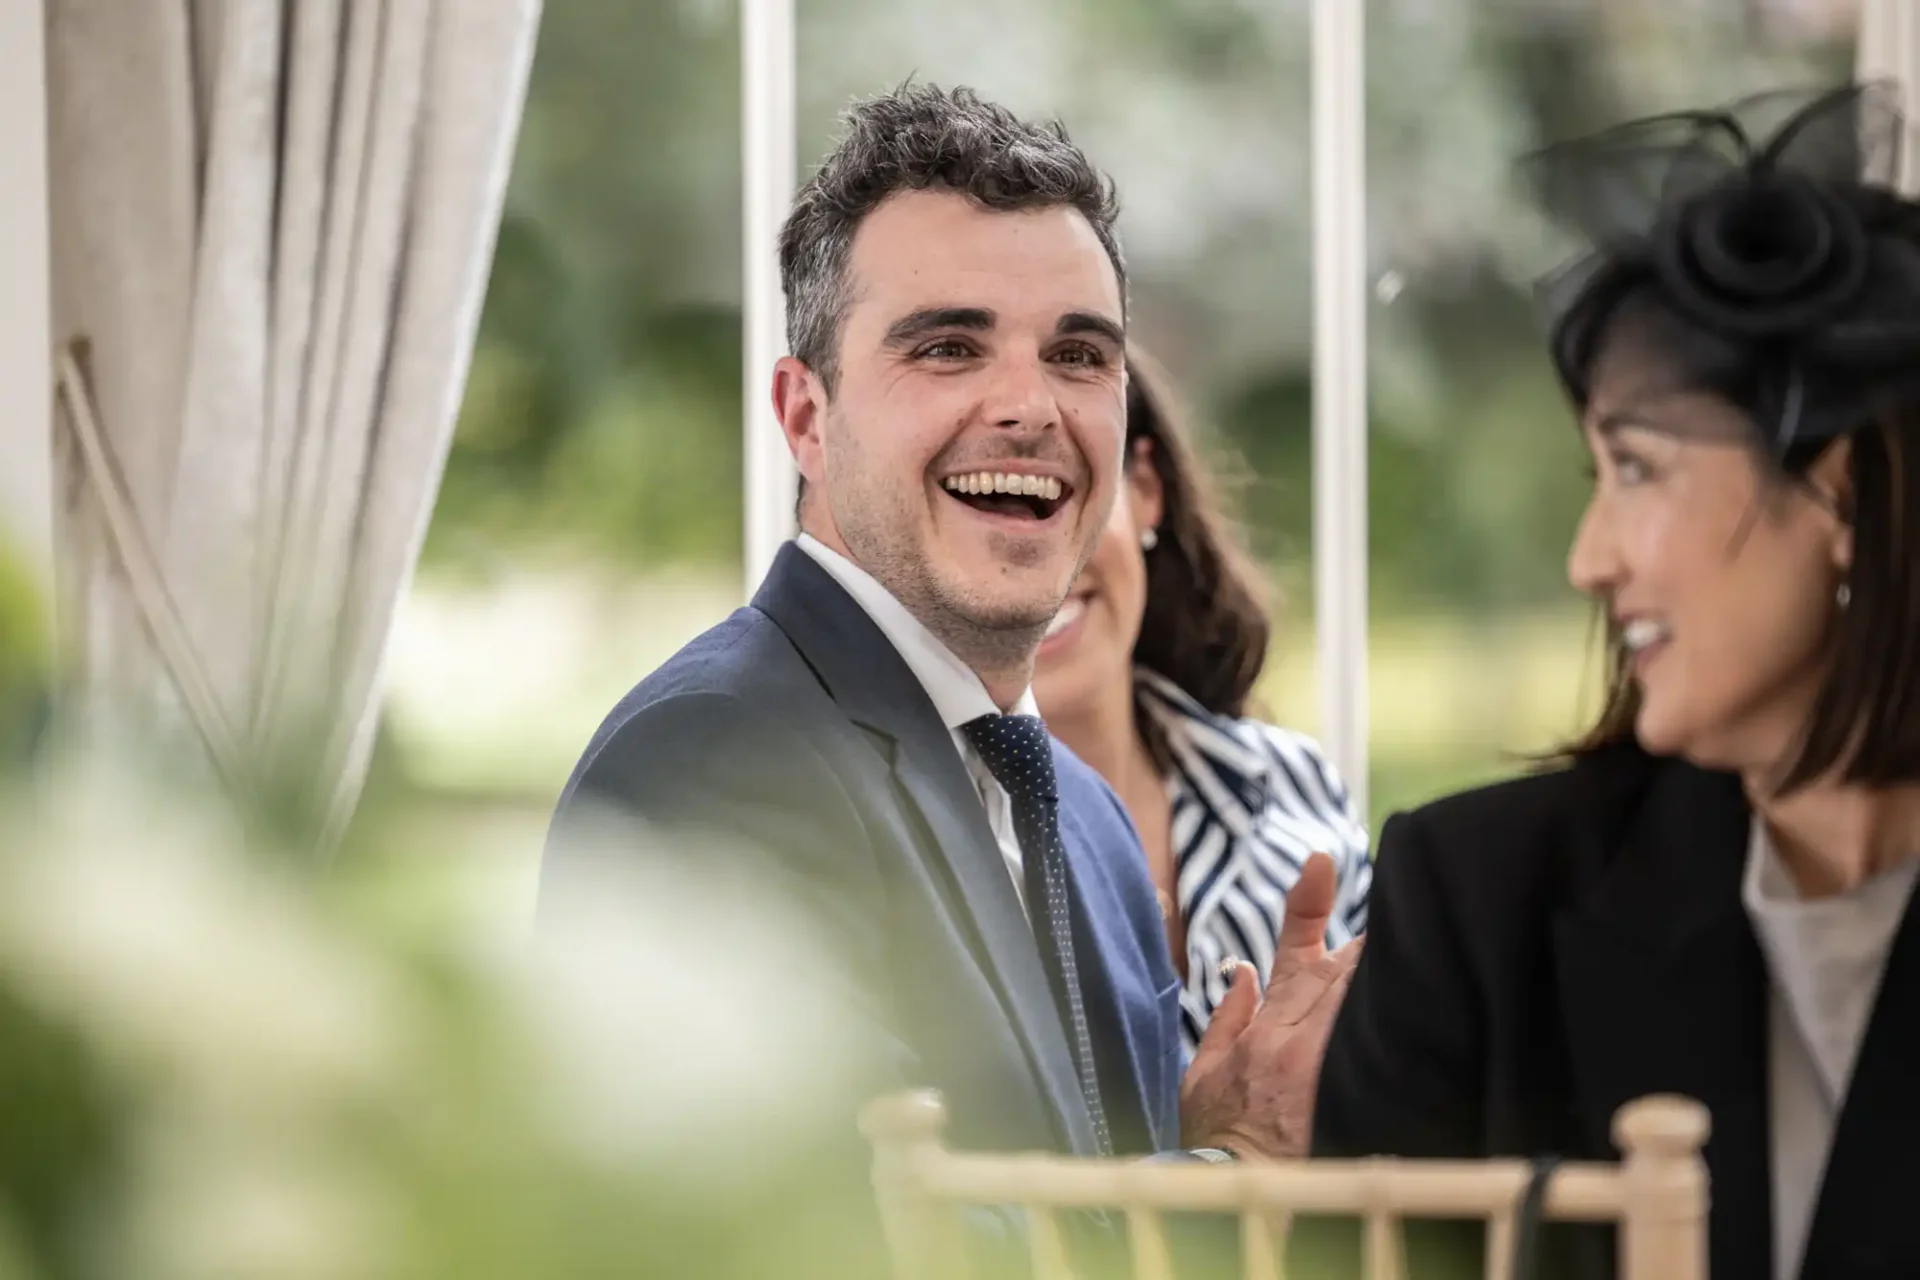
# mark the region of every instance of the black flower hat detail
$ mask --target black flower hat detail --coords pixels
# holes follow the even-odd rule
[[[1721,109],[1656,116],[1538,152],[1521,165],[1542,211],[1585,243],[1586,250],[1539,285],[1556,367],[1576,398],[1584,398],[1580,380],[1607,320],[1626,297],[1650,289],[1678,318],[1751,352],[1756,362],[1775,372],[1760,403],[1744,406],[1765,420],[1780,449],[1830,439],[1858,424],[1864,386],[1920,374],[1920,210],[1891,189],[1903,120],[1891,85],[1761,94]]]
[[[1657,275],[1675,306],[1690,317],[1718,330],[1758,339],[1795,336],[1837,318],[1852,305],[1864,285],[1869,253],[1867,234],[1856,211],[1826,187],[1791,171],[1761,171],[1698,194],[1655,226],[1651,247]]]

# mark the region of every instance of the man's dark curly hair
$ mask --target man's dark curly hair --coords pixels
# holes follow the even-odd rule
[[[1110,258],[1125,296],[1125,268],[1114,228],[1119,208],[1112,181],[1095,168],[1058,122],[1029,124],[970,89],[907,84],[883,96],[856,102],[843,116],[844,136],[797,195],[780,237],[779,250],[790,350],[832,389],[836,379],[838,337],[848,299],[847,271],[854,237],[863,219],[897,192],[934,189],[964,194],[989,209],[1012,211],[1068,206],[1084,214]]]

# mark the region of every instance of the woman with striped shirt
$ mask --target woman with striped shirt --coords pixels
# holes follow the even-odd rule
[[[1266,980],[1287,895],[1311,853],[1324,851],[1335,860],[1339,886],[1326,940],[1334,948],[1364,930],[1371,873],[1366,834],[1334,769],[1310,738],[1247,716],[1248,698],[1265,661],[1270,626],[1252,565],[1235,543],[1185,431],[1171,410],[1165,376],[1135,350],[1129,356],[1126,481],[1100,543],[1053,623],[1039,652],[1034,690],[1050,730],[1103,775],[1125,804],[1140,834],[1159,894],[1174,962],[1183,979],[1182,1033],[1190,1054],[1228,988],[1233,960],[1252,962]]]

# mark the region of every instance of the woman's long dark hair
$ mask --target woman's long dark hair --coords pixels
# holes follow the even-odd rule
[[[1197,451],[1164,369],[1137,347],[1128,353],[1127,442],[1129,459],[1138,440],[1150,442],[1149,458],[1163,490],[1163,512],[1156,545],[1146,553],[1147,581],[1146,606],[1133,656],[1135,664],[1166,678],[1213,714],[1242,717],[1266,660],[1272,625],[1260,576]],[[1166,748],[1148,715],[1137,720],[1157,763],[1167,768]]]

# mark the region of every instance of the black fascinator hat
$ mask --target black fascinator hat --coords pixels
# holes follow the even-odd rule
[[[1920,208],[1892,189],[1902,118],[1890,85],[1761,94],[1720,109],[1655,116],[1535,153],[1521,162],[1521,172],[1545,213],[1584,244],[1582,254],[1539,285],[1556,370],[1576,403],[1586,403],[1590,371],[1614,322],[1626,308],[1650,307],[1669,331],[1707,355],[1695,361],[1710,388],[1732,399],[1753,418],[1778,462],[1797,470],[1827,443],[1863,424],[1877,397],[1906,384],[1920,389]]]

